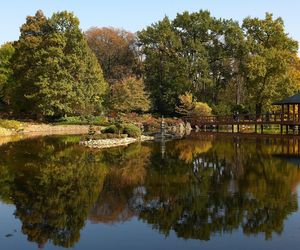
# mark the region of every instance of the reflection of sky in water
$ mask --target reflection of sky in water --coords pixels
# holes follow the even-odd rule
[[[274,235],[271,241],[265,241],[264,236],[260,235],[253,237],[245,236],[240,229],[234,230],[234,234],[214,235],[210,241],[186,240],[177,238],[175,233],[171,232],[169,236],[165,237],[154,230],[152,230],[151,226],[138,220],[136,217],[126,222],[112,225],[102,224],[95,224],[87,221],[86,225],[82,231],[80,241],[75,245],[74,249],[86,249],[90,250],[107,249],[143,249],[147,250],[160,249],[172,249],[176,250],[187,249],[243,249],[247,250],[260,249],[297,249],[300,243],[300,239],[299,235],[300,231],[300,213],[296,212],[286,220],[284,232],[280,236]],[[36,244],[28,242],[25,235],[20,232],[21,224],[13,215],[14,207],[0,203],[0,234],[1,250],[7,250],[14,249],[18,250],[37,249]],[[62,248],[47,244],[44,249],[62,249]],[[10,233],[14,235],[10,237],[5,236]],[[298,186],[298,194],[300,189]],[[16,228],[17,232],[13,232]]]
[[[157,187],[152,187],[153,183],[147,183],[147,174],[145,179],[139,178],[137,183],[131,189],[115,191],[108,188],[101,201],[101,191],[99,196],[101,209],[97,210],[97,207],[92,209],[84,227],[80,230],[80,240],[76,243],[72,249],[150,249],[241,249],[245,250],[250,249],[296,249],[300,244],[300,212],[291,212],[284,220],[284,229],[280,235],[273,233],[271,240],[265,240],[265,235],[262,233],[246,235],[241,227],[234,227],[231,232],[221,233],[217,231],[211,234],[209,241],[205,241],[179,238],[174,230],[165,235],[153,228],[158,226],[140,217],[139,213],[147,212],[154,213],[171,205],[173,201],[174,197],[172,197],[161,200],[156,195],[150,196],[154,188],[160,189]],[[27,241],[27,237],[22,231],[22,223],[14,214],[16,209],[14,205],[10,205],[0,202],[0,250],[18,249],[25,250],[37,249],[37,244],[32,242]],[[191,174],[198,174],[201,170],[201,166],[205,168],[208,174],[209,178],[213,178],[213,172],[219,167],[210,159],[205,158],[206,154],[214,147],[210,145],[207,150],[203,150],[203,145],[198,147],[194,145],[193,152],[197,152],[197,159],[193,154],[193,161],[186,151],[180,156],[187,160],[188,163],[177,162],[177,164],[183,164],[182,170],[189,165],[191,169]],[[106,212],[112,209],[113,203],[105,203],[105,199],[109,199],[118,194],[121,196],[129,197],[123,209],[116,218],[120,219],[112,223],[92,217],[90,217],[95,211]],[[225,187],[224,192],[228,194],[227,198],[238,196],[239,188],[238,182],[233,179],[234,168],[231,169],[228,181]],[[207,221],[209,223],[219,218],[223,218],[226,214],[226,210],[220,206],[214,215],[215,217],[208,216]],[[175,220],[178,225],[183,225],[187,222],[189,214],[184,210],[182,215]],[[177,166],[173,160],[169,167],[164,162],[157,171],[166,171],[167,168],[172,174],[172,167]],[[172,193],[177,182],[170,182],[170,186],[162,186],[161,195],[164,196],[164,188],[170,188]],[[291,187],[291,193],[296,190],[298,201],[300,196],[300,184]],[[220,163],[218,173],[225,176],[226,174],[226,166]],[[156,152],[150,160],[160,162],[159,154],[159,144]],[[48,242],[43,249],[62,249],[61,247],[55,246]],[[126,185],[132,181],[136,181],[133,176],[129,176],[122,185]],[[256,197],[250,192],[244,194],[245,198],[251,200]],[[125,175],[127,170],[124,165],[120,166],[121,176]],[[214,202],[207,209],[208,213],[213,213],[214,209]],[[198,197],[204,200],[208,197],[199,193]],[[283,165],[290,160],[279,158]],[[276,156],[272,156],[271,163],[277,159]],[[291,161],[289,167],[296,167]],[[127,213],[122,221],[122,213]],[[134,153],[130,152],[129,156],[133,158]],[[166,160],[168,157],[168,144],[166,154]],[[137,164],[130,161],[125,164]],[[240,224],[247,223],[243,219]],[[118,176],[118,171],[112,176]],[[199,190],[191,190],[195,192],[194,196]],[[104,189],[108,183],[104,182]],[[182,179],[177,179],[179,184]],[[146,182],[143,185],[139,182]],[[178,187],[185,188],[185,185]],[[270,156],[274,153],[270,151]],[[157,186],[161,185],[158,181]],[[214,194],[208,193],[213,197]],[[156,149],[154,144],[154,153]],[[225,147],[224,151],[229,149]],[[50,144],[55,142],[49,141]]]

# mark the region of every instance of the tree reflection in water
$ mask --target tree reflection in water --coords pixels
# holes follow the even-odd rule
[[[88,150],[77,145],[74,137],[53,137],[8,143],[0,147],[3,154],[0,158],[0,196],[2,201],[16,205],[15,215],[22,221],[22,230],[29,240],[37,243],[41,246],[50,240],[58,246],[72,247],[80,239],[80,231],[88,217],[93,223],[117,223],[128,220],[135,216],[167,236],[173,229],[179,238],[208,240],[217,233],[229,233],[241,228],[245,234],[264,233],[267,240],[271,238],[273,233],[282,233],[284,220],[298,209],[295,188],[300,180],[300,169],[294,164],[295,159],[299,159],[298,150],[300,144],[292,140],[258,139],[244,139],[236,137],[220,138],[209,135],[202,135],[198,138],[167,142],[163,160],[160,152],[161,146],[157,143],[133,144],[127,147],[102,150]],[[292,153],[293,161],[287,161]]]
[[[65,247],[71,247],[80,239],[80,231],[84,225],[89,212],[102,188],[104,178],[107,172],[107,167],[102,163],[100,158],[71,143],[61,142],[57,139],[50,139],[42,139],[22,141],[13,144],[9,144],[1,148],[5,155],[0,161],[1,175],[1,193],[2,200],[8,201],[16,206],[15,216],[22,221],[22,232],[28,236],[28,240],[35,242],[41,247],[50,239],[54,244]]]
[[[163,165],[160,164],[159,159],[153,159],[150,178],[146,178],[147,193],[144,204],[139,215],[141,219],[152,224],[161,232],[167,235],[173,229],[179,237],[205,240],[209,240],[211,236],[216,233],[230,232],[241,227],[245,234],[265,233],[267,239],[271,237],[273,232],[281,233],[283,229],[283,223],[287,216],[297,210],[297,197],[292,188],[300,181],[300,170],[285,161],[273,157],[272,153],[279,149],[275,144],[268,145],[259,141],[241,141],[237,138],[226,140],[213,140],[211,149],[206,152],[193,155],[193,163],[186,165],[187,159],[177,159],[182,155],[177,143],[172,143],[167,146],[167,156]],[[194,143],[211,143],[211,141],[202,139]],[[190,147],[182,145],[185,150]],[[179,143],[184,144],[185,140]]]

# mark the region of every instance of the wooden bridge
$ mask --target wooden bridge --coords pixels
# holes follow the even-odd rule
[[[235,126],[239,133],[242,126],[250,126],[250,125],[254,126],[255,133],[258,129],[259,126],[262,133],[265,125],[279,125],[281,133],[282,135],[284,127],[285,127],[287,134],[291,127],[295,133],[298,129],[298,126],[300,126],[300,114],[291,114],[275,113],[273,114],[252,115],[250,114],[235,115],[217,116],[210,116],[188,117],[187,116],[186,121],[190,122],[192,126],[197,126],[201,129],[208,129],[213,128],[219,130],[220,126],[227,126],[225,127],[231,126],[232,131],[233,133]]]
[[[230,125],[233,133],[235,126],[238,133],[240,132],[240,128],[244,126],[254,126],[254,131],[257,132],[259,127],[262,134],[265,126],[268,125],[278,125],[280,128],[280,133],[283,134],[284,126],[288,135],[290,127],[292,129],[294,134],[298,134],[300,126],[300,93],[280,101],[274,102],[273,105],[281,106],[281,111],[272,112],[272,113],[258,115],[254,114],[242,114],[213,116],[209,116],[187,117],[186,121],[190,122],[192,126],[197,126],[201,129],[215,129],[218,131],[220,126],[225,126],[227,129]]]

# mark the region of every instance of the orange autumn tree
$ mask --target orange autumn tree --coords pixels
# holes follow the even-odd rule
[[[111,84],[121,79],[132,75],[138,73],[139,63],[136,42],[136,38],[134,34],[125,30],[116,28],[106,27],[100,28],[96,27],[92,27],[85,33],[90,47],[95,54],[103,70],[106,81]]]

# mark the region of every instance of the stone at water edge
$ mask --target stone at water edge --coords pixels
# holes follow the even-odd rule
[[[191,124],[188,122],[186,122],[185,129],[187,134],[191,132],[192,130]]]
[[[155,137],[147,136],[143,136],[143,135],[139,138],[130,138],[132,137],[124,138],[105,139],[94,140],[86,141],[81,141],[79,144],[89,147],[96,148],[106,148],[118,146],[125,146],[138,141],[144,141],[153,140],[154,138]]]
[[[183,123],[180,123],[179,126],[179,134],[182,135],[185,133],[185,127]]]

